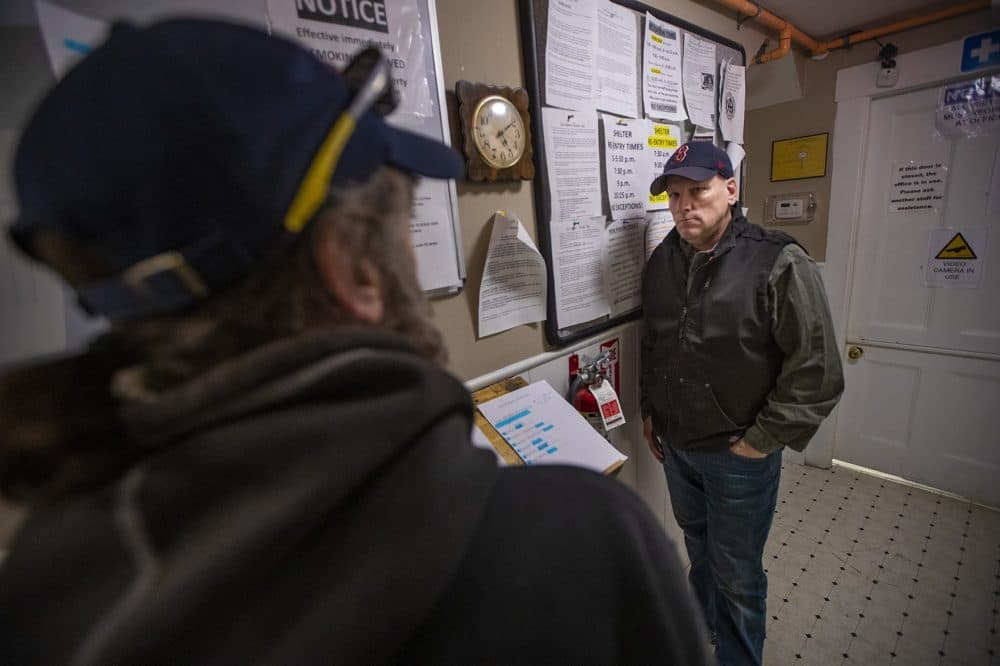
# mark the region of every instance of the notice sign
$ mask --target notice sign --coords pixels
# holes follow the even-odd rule
[[[936,229],[932,231],[928,248],[928,257],[925,267],[925,285],[936,287],[978,288],[982,279],[983,269],[981,257],[985,255],[986,233],[985,229]]]
[[[650,122],[650,132],[647,136],[647,145],[650,150],[651,163],[650,168],[650,181],[661,174],[666,163],[681,144],[681,132],[678,127],[670,125]],[[651,210],[666,209],[668,205],[668,197],[666,192],[656,195],[649,194],[647,182],[645,190],[647,198],[646,209]]]
[[[605,160],[607,191],[612,219],[617,220],[644,216],[651,178],[649,171],[649,161],[646,155],[647,150],[646,137],[648,130],[649,120],[616,119],[612,116],[603,116],[606,158]]]
[[[1000,75],[995,74],[945,86],[940,90],[934,127],[944,136],[977,136],[995,132],[1000,126]]]
[[[893,180],[890,190],[889,213],[910,213],[939,210],[944,197],[947,177],[947,168],[940,162],[929,160],[925,162],[912,162],[898,163],[893,166]]]
[[[300,43],[319,59],[341,70],[356,53],[367,46],[378,47],[385,55],[390,66],[392,81],[401,102],[395,115],[426,117],[436,114],[428,72],[433,71],[432,48],[425,40],[421,24],[429,19],[419,11],[416,0],[395,0],[389,3],[382,0],[267,0],[269,21],[275,32],[287,36]]]

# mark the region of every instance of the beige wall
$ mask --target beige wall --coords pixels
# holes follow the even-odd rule
[[[745,204],[750,208],[749,217],[753,222],[763,223],[764,201],[767,196],[784,193],[815,191],[818,201],[816,220],[806,225],[787,225],[779,227],[799,239],[815,259],[825,260],[832,167],[833,128],[836,109],[834,98],[837,72],[844,68],[877,60],[879,46],[874,42],[865,42],[852,47],[833,51],[824,60],[815,60],[796,54],[803,95],[801,99],[751,111],[746,116],[745,146],[747,153],[746,191]],[[826,177],[770,183],[771,141],[824,132],[830,132]],[[902,54],[954,40],[988,29],[991,24],[989,10],[884,37],[880,41],[896,44]]]
[[[443,332],[451,355],[451,367],[462,379],[470,379],[546,351],[542,325],[523,326],[480,340],[476,339],[476,305],[482,269],[489,240],[488,221],[497,208],[519,217],[533,237],[537,238],[532,181],[516,183],[495,184],[465,183],[458,186],[461,235],[469,277],[463,294],[434,301],[435,320]],[[455,82],[461,79],[499,85],[523,86],[525,81],[516,0],[437,0],[437,7],[445,85],[449,93],[451,126],[457,131],[453,94]],[[748,26],[739,31],[730,15],[688,0],[661,1],[648,4],[742,44],[751,55],[761,43],[763,34]]]

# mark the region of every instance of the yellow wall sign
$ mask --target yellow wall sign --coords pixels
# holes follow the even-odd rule
[[[771,182],[826,176],[826,169],[828,138],[828,133],[817,134],[776,141],[772,142]]]

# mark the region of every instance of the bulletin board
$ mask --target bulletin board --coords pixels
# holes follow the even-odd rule
[[[665,195],[654,202],[647,189],[656,171],[651,166],[644,196],[650,201],[635,202],[637,182],[629,156],[618,152],[617,146],[661,146],[650,159],[660,166],[679,145],[693,139],[708,140],[725,149],[726,145],[719,122],[721,98],[729,99],[721,85],[724,66],[746,64],[746,52],[740,44],[644,4],[630,0],[597,0],[597,8],[616,21],[623,34],[635,34],[635,44],[618,49],[625,54],[634,53],[635,86],[616,87],[603,82],[590,90],[572,84],[574,58],[585,63],[588,55],[573,38],[572,21],[565,18],[579,0],[519,0],[519,15],[536,159],[535,205],[539,245],[548,269],[546,337],[550,345],[563,346],[642,316],[636,293],[645,261],[645,242],[642,257],[633,257],[636,238],[653,218],[663,217]],[[644,49],[648,37],[662,44],[661,33],[682,46],[703,47],[702,71],[715,74],[702,76],[703,89],[713,86],[712,121],[695,125],[690,118],[678,120],[676,106],[660,105],[648,116],[644,107],[663,97],[651,89],[647,101],[644,89]],[[553,5],[559,13],[552,29],[566,35],[568,59],[548,53],[549,13]],[[683,104],[695,110],[688,114],[705,118],[707,106],[695,94]],[[592,45],[597,50],[597,39],[613,39],[606,24],[599,22]],[[578,178],[568,156],[580,155],[584,178]],[[599,289],[604,289],[603,302],[609,311],[590,317],[604,305],[592,302]],[[557,91],[548,98],[550,69]],[[599,184],[593,180],[593,161],[598,161]],[[633,194],[614,189],[629,181]],[[600,196],[600,215],[596,214],[595,196]],[[647,33],[647,13],[655,19]],[[595,254],[592,243],[601,244],[601,251]],[[590,109],[585,108],[588,94],[592,99]],[[554,183],[561,195],[552,197]],[[576,205],[587,214],[573,212]],[[630,89],[634,95],[619,93]]]

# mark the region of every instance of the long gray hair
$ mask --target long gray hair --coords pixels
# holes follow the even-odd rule
[[[246,280],[182,313],[157,316],[117,325],[84,355],[17,370],[0,379],[0,493],[16,501],[52,498],[112,477],[138,456],[116,425],[118,406],[131,400],[142,400],[191,380],[219,364],[268,343],[325,327],[358,324],[325,288],[313,259],[312,247],[319,233],[340,243],[350,257],[366,258],[380,272],[386,316],[378,327],[405,334],[425,356],[444,361],[442,339],[430,319],[430,308],[417,282],[414,256],[407,231],[411,214],[413,179],[391,168],[382,168],[367,182],[332,189],[326,204],[302,233],[279,244]]]

